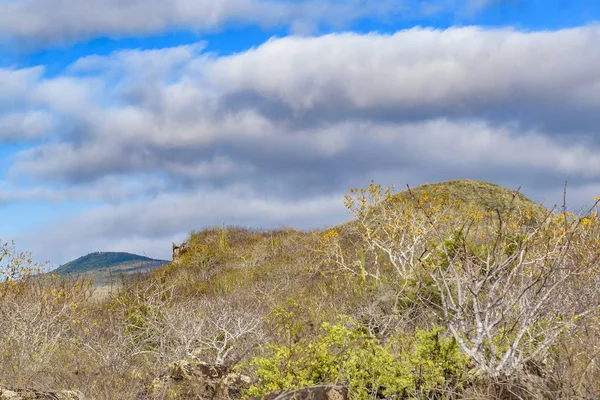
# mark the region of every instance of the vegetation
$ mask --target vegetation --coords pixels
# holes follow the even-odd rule
[[[510,209],[529,213],[530,216],[542,219],[546,217],[548,210],[543,206],[530,200],[520,192],[516,191],[508,190],[500,186],[486,182],[470,180],[454,180],[441,183],[422,185],[410,190],[412,194],[404,191],[393,197],[400,198],[421,198],[427,193],[443,193],[449,199],[460,202],[462,204],[475,204],[484,208],[484,209],[497,210],[503,213]]]
[[[346,318],[346,322],[333,325],[323,322],[319,335],[315,338],[304,337],[300,341],[279,345],[269,345],[266,357],[255,357],[251,362],[258,380],[248,391],[248,395],[259,396],[277,390],[298,388],[328,382],[344,381],[349,385],[351,397],[358,399],[367,399],[379,396],[399,396],[413,398],[441,397],[448,387],[455,388],[465,379],[465,368],[468,364],[468,357],[460,352],[454,339],[441,337],[445,329],[437,328],[430,331],[417,330],[414,334],[394,336],[386,347],[372,334],[351,319]],[[283,335],[290,335],[287,331]]]
[[[15,254],[10,245],[5,246],[0,296],[0,385],[46,389],[79,389],[91,398],[195,398],[201,395],[194,387],[164,386],[162,391],[152,391],[155,380],[169,368],[191,357],[252,378],[244,396],[259,396],[271,391],[331,382],[346,383],[352,399],[396,398],[401,399],[598,398],[600,391],[598,335],[600,327],[599,292],[600,221],[595,206],[583,215],[549,211],[517,193],[486,183],[455,181],[397,192],[375,185],[351,191],[345,202],[355,220],[323,231],[307,232],[290,229],[263,231],[223,226],[190,234],[188,250],[170,264],[128,281],[105,300],[92,296],[95,289],[86,279],[48,275],[32,279],[27,254]]]

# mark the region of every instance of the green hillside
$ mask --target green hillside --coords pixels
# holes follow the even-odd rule
[[[126,275],[155,269],[160,267],[169,263],[171,261],[154,259],[147,257],[124,252],[95,252],[81,257],[62,265],[52,272],[58,275],[79,274],[94,275],[96,284],[101,284],[106,282],[112,274],[118,275],[122,273]]]

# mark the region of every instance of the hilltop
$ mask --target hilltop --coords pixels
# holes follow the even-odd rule
[[[531,200],[522,193],[516,190],[512,190],[489,182],[465,179],[463,180],[453,180],[421,185],[399,191],[392,195],[390,201],[377,204],[375,212],[381,211],[384,207],[394,208],[397,200],[405,199],[409,202],[420,199],[425,195],[444,195],[451,202],[459,202],[463,204],[480,206],[486,209],[495,210],[502,212],[510,210],[522,212],[531,215],[531,219],[541,221],[551,212],[546,207]],[[354,219],[333,227],[341,236],[350,241],[355,240],[358,227],[358,221]]]
[[[415,197],[420,197],[426,192],[431,193],[435,191],[439,193],[444,193],[452,200],[457,200],[463,203],[470,204],[476,204],[486,208],[494,210],[505,211],[510,208],[519,210],[529,212],[536,217],[544,217],[549,211],[543,206],[531,200],[518,191],[505,188],[501,186],[484,181],[468,180],[452,180],[448,181],[430,184],[423,184],[410,190]],[[409,195],[408,190],[404,190],[397,195],[402,196]]]
[[[111,275],[117,276],[122,273],[126,275],[153,270],[169,263],[171,261],[154,259],[144,256],[123,252],[94,252],[71,261],[63,265],[52,271],[53,274],[60,275],[76,275],[80,274],[91,275],[95,278],[95,284],[102,284],[107,282]]]

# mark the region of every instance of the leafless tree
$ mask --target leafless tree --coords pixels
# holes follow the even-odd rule
[[[406,281],[412,279],[418,282],[418,297],[446,326],[462,350],[474,360],[480,372],[491,377],[508,377],[528,362],[542,356],[561,334],[575,327],[577,321],[591,313],[597,313],[598,303],[595,292],[600,240],[600,223],[594,211],[582,218],[566,213],[558,215],[549,212],[543,221],[536,221],[525,211],[516,210],[501,212],[470,204],[460,204],[443,197],[407,198],[382,193],[378,185],[372,185],[368,192],[355,192],[356,196],[348,199],[348,206],[358,219],[366,241],[374,251],[386,256],[384,261],[392,265],[398,277]]]

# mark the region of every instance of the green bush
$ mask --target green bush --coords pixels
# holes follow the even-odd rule
[[[467,357],[460,352],[454,340],[441,337],[443,329],[438,327],[430,331],[417,330],[414,335],[398,337],[386,345],[382,344],[364,328],[347,317],[337,324],[322,323],[321,332],[315,339],[304,338],[298,341],[281,345],[269,345],[267,355],[253,358],[250,362],[258,381],[246,392],[246,396],[259,396],[277,390],[291,389],[325,383],[344,383],[349,386],[351,398],[359,400],[376,398],[378,395],[389,396],[397,395],[406,398],[417,398],[422,396],[444,398],[443,392],[450,387],[457,390],[464,379],[463,375],[468,361]]]

